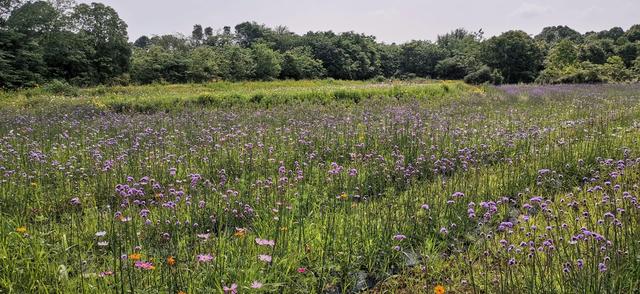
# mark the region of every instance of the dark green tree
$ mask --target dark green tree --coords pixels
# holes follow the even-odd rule
[[[597,37],[601,39],[609,39],[614,41],[621,37],[625,34],[624,30],[620,27],[614,27],[610,29],[602,31],[597,33]]]
[[[92,82],[99,83],[108,83],[113,79],[128,72],[130,63],[131,48],[128,42],[127,29],[126,23],[121,19],[113,8],[99,3],[93,3],[91,4],[81,4],[76,6],[71,17],[75,26],[79,33],[93,48],[91,57],[92,65],[95,70],[95,75]]]
[[[608,39],[590,39],[580,46],[579,53],[579,59],[582,61],[588,61],[594,64],[604,64],[608,58],[614,55],[614,45],[612,40]]]
[[[238,44],[244,47],[251,47],[253,44],[262,39],[270,32],[270,29],[262,25],[255,22],[244,22],[235,26],[235,33]]]
[[[435,70],[437,77],[443,79],[453,79],[458,80],[462,79],[469,74],[476,71],[480,67],[480,63],[473,57],[461,54],[441,60],[436,64]]]
[[[420,77],[435,77],[436,75],[435,68],[438,63],[448,57],[447,51],[437,45],[427,41],[412,41],[399,46],[401,47],[400,60],[400,69],[402,73],[409,74],[414,74]]]
[[[617,46],[615,50],[615,54],[623,59],[624,62],[627,67],[631,67],[634,61],[640,54],[640,42],[634,42],[636,43],[629,42],[625,42],[623,45]]]
[[[401,48],[396,44],[378,44],[378,50],[380,58],[380,72],[383,76],[388,77],[392,77],[397,76],[400,72],[400,64]]]
[[[275,51],[270,48],[265,44],[254,44],[252,48],[253,59],[255,63],[255,78],[263,80],[269,80],[274,79],[278,77],[282,69],[281,65],[282,59],[281,55],[276,51]]]
[[[222,71],[224,61],[224,57],[219,48],[208,46],[200,46],[190,51],[188,58],[189,65],[188,76],[188,80],[192,82],[206,82],[221,78],[224,74]]]
[[[0,29],[0,88],[14,88],[35,86],[43,81],[43,75],[46,71],[46,67],[42,57],[41,49],[36,41],[21,33],[15,32],[10,30]]]
[[[222,68],[223,78],[227,80],[245,80],[253,78],[255,73],[255,62],[252,56],[252,50],[236,45],[223,46],[223,51],[224,59],[227,63],[222,64]]]
[[[203,41],[204,37],[203,27],[199,24],[197,24],[193,26],[192,34],[191,36],[193,41],[197,44],[199,44]]]
[[[640,41],[640,24],[638,24],[631,26],[630,29],[625,32],[625,35],[627,39],[631,42],[633,42]]]
[[[569,40],[575,43],[579,43],[582,42],[583,38],[582,34],[567,26],[552,26],[543,28],[542,32],[534,37],[535,41],[540,41],[545,43],[552,47],[559,42],[563,40]]]
[[[10,29],[24,34],[30,37],[36,37],[40,38],[47,37],[45,35],[58,30],[64,25],[57,10],[50,4],[44,1],[37,1],[35,2],[27,2],[18,8],[13,10],[5,25]]]
[[[330,31],[328,32],[309,32],[303,37],[305,45],[311,48],[316,59],[321,60],[326,70],[329,77],[341,79],[351,79],[351,73],[349,67],[351,61],[347,53],[344,49],[338,47],[336,43],[337,35]]]
[[[470,32],[462,28],[460,28],[446,34],[438,36],[436,44],[445,49],[452,55],[458,55],[462,54],[468,56],[477,57],[482,39],[484,34],[482,30],[475,32]]]
[[[491,38],[483,43],[482,54],[482,60],[489,66],[499,70],[507,83],[531,82],[535,79],[538,73],[542,68],[542,62],[544,57],[541,50],[530,36],[526,33],[522,31],[510,31]]]
[[[150,40],[152,45],[156,45],[161,47],[167,50],[176,51],[180,51],[185,53],[191,49],[188,43],[188,41],[184,36],[180,35],[162,35],[160,36],[153,36]]]
[[[183,83],[189,81],[188,73],[189,69],[189,60],[185,57],[185,53],[180,51],[169,50],[157,45],[153,45],[145,49],[135,48],[133,52],[131,68],[131,77],[133,81],[144,84],[158,82]]]
[[[313,79],[322,77],[327,73],[322,65],[322,61],[315,59],[309,47],[296,47],[284,53],[282,65],[281,78],[290,79]]]
[[[73,84],[82,85],[91,84],[91,78],[96,75],[95,70],[90,59],[93,54],[94,50],[83,36],[69,31],[59,31],[52,34],[50,38],[44,39],[40,44],[43,49],[43,59],[47,67],[47,79],[65,80]]]
[[[213,28],[211,27],[206,27],[204,30],[204,34],[206,39],[208,39],[212,37],[213,35]]]
[[[143,35],[137,39],[136,40],[133,45],[136,47],[141,48],[147,48],[150,44],[151,46],[151,39],[148,37]]]

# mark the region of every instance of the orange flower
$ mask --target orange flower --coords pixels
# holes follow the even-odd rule
[[[180,291],[176,294],[187,294],[187,293],[183,291]]]
[[[244,237],[246,235],[247,229],[243,228],[236,228],[236,232],[234,234],[235,237]]]
[[[170,266],[172,266],[176,264],[176,261],[174,257],[173,256],[169,256],[167,259],[167,264]]]
[[[27,232],[27,228],[24,226],[23,226],[16,228],[16,230],[15,231],[19,233],[23,234]]]
[[[440,285],[438,285],[434,287],[434,293],[437,294],[444,294],[446,292],[444,286]]]
[[[142,255],[138,253],[135,253],[131,254],[127,257],[131,260],[140,260],[142,256]]]

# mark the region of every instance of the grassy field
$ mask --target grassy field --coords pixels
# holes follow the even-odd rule
[[[66,85],[48,85],[38,88],[19,91],[0,93],[0,107],[16,109],[28,109],[48,108],[55,106],[83,105],[116,112],[134,112],[179,111],[189,107],[202,108],[256,107],[263,108],[292,104],[331,104],[337,102],[356,103],[369,98],[430,98],[451,97],[475,89],[461,82],[435,82],[426,80],[409,82],[398,81],[377,83],[358,81],[320,80],[305,81],[239,82],[218,82],[206,84],[158,85],[102,87],[79,89]]]
[[[99,88],[70,91],[65,97],[41,89],[1,94],[0,101],[0,293],[326,293],[542,293],[631,293],[640,288],[640,122],[640,85],[512,86],[477,88],[454,82],[406,83],[376,83],[329,81],[286,82]]]

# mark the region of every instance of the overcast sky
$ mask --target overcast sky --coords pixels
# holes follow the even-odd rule
[[[544,26],[567,25],[581,32],[602,30],[617,26],[627,29],[633,24],[640,23],[640,0],[437,0],[268,0],[97,0],[113,7],[129,26],[129,36],[133,40],[142,35],[178,33],[190,34],[193,24],[200,24],[218,29],[226,25],[233,26],[241,22],[250,20],[270,26],[285,25],[292,31],[302,34],[309,31],[328,30],[339,32],[351,30],[376,36],[379,41],[399,43],[414,39],[435,40],[436,36],[460,27],[475,31],[482,28],[488,37],[512,29],[521,29],[531,34],[537,34]],[[93,2],[83,0],[78,2]]]

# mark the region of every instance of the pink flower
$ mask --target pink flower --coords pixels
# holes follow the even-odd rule
[[[300,273],[306,273],[307,269],[305,267],[301,267],[297,269],[297,272]]]
[[[202,255],[197,255],[197,258],[198,262],[207,263],[214,259],[214,257],[212,255],[208,254],[200,254]]]
[[[268,246],[272,247],[275,246],[275,241],[273,240],[269,240],[257,238],[256,237],[255,241],[258,245],[263,246]]]
[[[395,240],[401,241],[407,238],[405,237],[407,236],[399,234],[397,235],[396,235],[392,238]]]
[[[141,261],[136,261],[134,265],[137,269],[138,268],[146,270],[151,270],[155,269],[155,267],[151,262]]]
[[[258,256],[259,260],[264,262],[269,263],[272,261],[272,257],[269,255],[265,255],[263,254]]]
[[[238,288],[237,284],[234,283],[228,287],[225,286],[223,287],[224,293],[229,293],[234,294],[238,293],[237,288]]]
[[[251,288],[256,289],[262,288],[263,284],[262,283],[257,281],[253,281],[252,285],[251,283]]]

